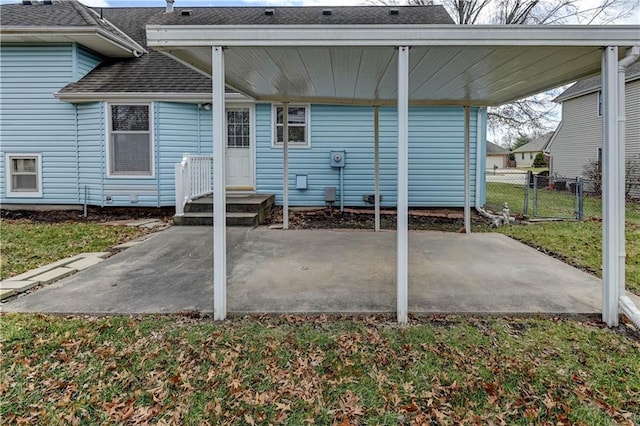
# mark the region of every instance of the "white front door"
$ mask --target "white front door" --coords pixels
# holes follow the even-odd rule
[[[248,107],[233,107],[227,109],[227,134],[226,157],[226,183],[227,189],[236,190],[253,190],[254,188],[253,134],[251,114],[251,109]]]

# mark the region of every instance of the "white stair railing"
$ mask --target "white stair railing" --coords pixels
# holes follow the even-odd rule
[[[212,193],[212,175],[213,157],[204,155],[193,155],[185,153],[181,162],[175,165],[175,193],[176,201],[175,205],[176,215],[183,215],[185,205],[189,202],[196,198]]]

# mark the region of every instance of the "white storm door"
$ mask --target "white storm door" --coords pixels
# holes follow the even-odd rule
[[[227,109],[227,134],[226,157],[226,185],[228,189],[249,190],[253,190],[254,186],[253,135],[251,119],[251,109],[248,107],[236,107]]]

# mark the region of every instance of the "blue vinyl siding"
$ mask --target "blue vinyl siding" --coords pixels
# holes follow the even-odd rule
[[[0,118],[1,163],[0,172],[2,182],[0,202],[5,203],[34,204],[78,204],[78,179],[76,125],[76,106],[61,102],[54,97],[55,93],[71,81],[73,76],[73,44],[63,44],[29,45],[3,44],[0,50],[0,61],[2,65],[0,75]],[[42,153],[43,187],[43,198],[6,198],[5,165],[5,153]]]
[[[106,167],[102,172],[102,176],[104,196],[110,195],[112,201],[104,204],[115,206],[142,206],[146,207],[165,206],[175,206],[175,164],[181,161],[184,153],[199,154],[211,154],[211,142],[212,116],[210,111],[206,111],[195,104],[167,102],[154,102],[153,107],[153,129],[155,160],[155,178],[134,178],[130,179],[114,178],[108,178],[106,174]],[[130,201],[130,196],[137,196],[138,201],[134,203]],[[106,149],[106,136],[103,136],[103,149]]]
[[[3,44],[1,49],[0,126],[0,202],[27,204],[82,204],[86,187],[88,204],[106,206],[174,206],[174,167],[181,159],[183,153],[212,154],[212,114],[195,104],[164,102],[153,102],[154,178],[107,178],[107,156],[106,102],[97,102],[74,105],[59,101],[53,95],[68,83],[85,75],[101,62],[99,56],[79,45],[67,44],[28,45]],[[367,206],[362,197],[374,191],[373,150],[373,107],[359,106],[310,105],[310,148],[290,148],[289,183],[291,205],[312,206],[324,204],[324,187],[331,186],[339,187],[339,171],[330,167],[329,155],[332,150],[346,150],[345,187],[345,206]],[[463,109],[459,107],[411,107],[409,119],[409,202],[411,206],[463,206],[463,182],[464,134]],[[277,193],[277,202],[281,204],[282,170],[282,148],[272,148],[272,104],[255,104],[256,164],[257,192]],[[31,153],[42,154],[43,196],[36,198],[6,198],[5,153]],[[383,106],[380,110],[380,181],[384,207],[396,205],[397,123],[396,108]],[[477,109],[472,109],[471,124],[472,203],[475,190],[476,131]],[[295,190],[295,174],[307,174],[308,190]],[[482,154],[478,165],[484,171]]]
[[[78,80],[83,77],[101,63],[102,57],[98,54],[80,45],[75,44],[77,50],[76,67],[77,72],[74,80]]]
[[[159,195],[159,203],[163,206],[172,206],[175,202],[175,174],[174,170],[175,164],[180,162],[184,153],[198,154],[199,150],[199,136],[198,120],[199,110],[198,105],[181,103],[156,102],[156,133],[155,142],[158,154],[156,160],[158,169]]]
[[[324,187],[329,186],[339,187],[339,171],[330,167],[329,157],[332,150],[346,150],[346,166],[344,171],[345,191],[344,203],[348,206],[366,206],[362,195],[372,194],[374,189],[373,152],[373,108],[357,106],[311,105],[311,148],[292,148],[289,152],[290,205],[309,206],[324,204]],[[414,206],[434,206],[461,207],[464,203],[464,115],[462,107],[411,107],[409,119],[409,205]],[[282,170],[282,149],[271,147],[271,105],[261,104],[256,106],[257,170],[257,191],[276,193],[277,203],[281,204]],[[395,107],[380,108],[380,184],[383,206],[395,206],[397,181],[397,115]],[[475,191],[476,109],[472,109],[471,120],[471,175],[472,203]],[[295,190],[295,174],[306,174],[308,178],[308,190]]]
[[[78,104],[78,147],[79,169],[79,186],[80,202],[85,203],[84,195],[86,186],[87,201],[89,205],[102,205],[103,199],[102,185],[104,168],[105,168],[103,147],[104,135],[104,103],[94,102],[96,103],[82,104]]]

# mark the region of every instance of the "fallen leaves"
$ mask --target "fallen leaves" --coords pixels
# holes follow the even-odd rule
[[[357,320],[287,316],[276,318],[246,318],[215,325],[195,317],[90,318],[3,315],[0,348],[3,353],[0,372],[0,415],[8,424],[51,423],[79,424],[94,423],[148,424],[312,424],[355,425],[369,423],[431,424],[508,424],[520,421],[538,424],[570,424],[606,421],[630,425],[640,420],[640,340],[591,325],[558,320],[458,318],[436,318],[402,328],[382,317]]]

